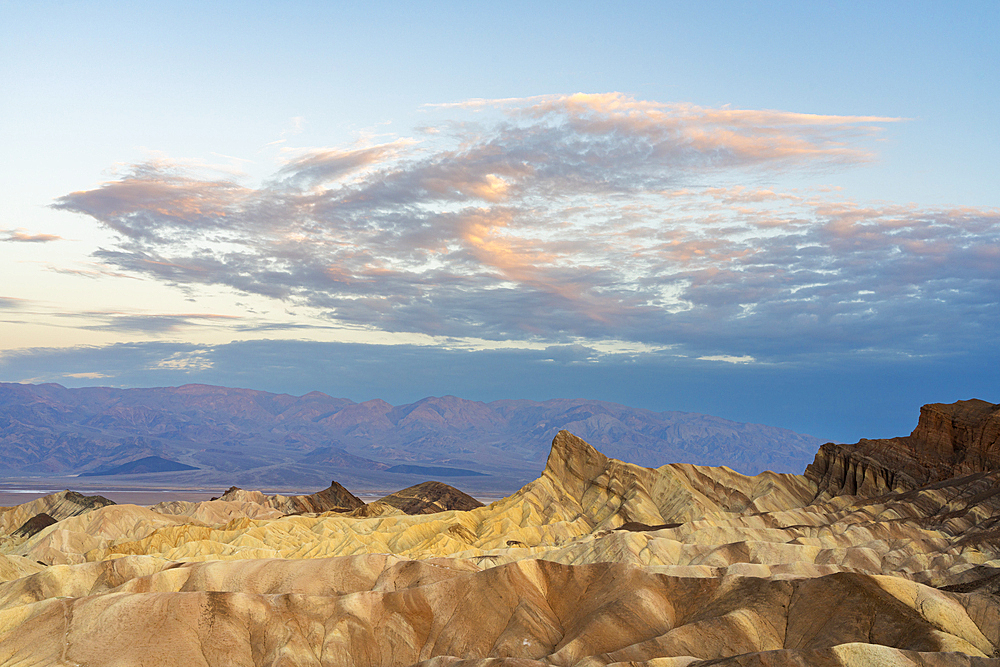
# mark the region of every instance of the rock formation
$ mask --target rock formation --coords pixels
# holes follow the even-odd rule
[[[843,470],[860,471],[853,488],[821,451],[809,476],[765,473],[749,478],[726,468],[671,464],[652,469],[609,458],[565,430],[555,435],[543,475],[507,498],[472,509],[406,515],[386,500],[344,511],[278,511],[306,507],[305,501],[233,489],[217,500],[191,504],[186,513],[123,505],[95,507],[0,544],[0,664],[321,665],[356,667],[626,667],[739,666],[998,665],[1000,657],[1000,469],[990,463],[992,405],[963,405],[928,406],[910,440],[866,441],[864,459],[845,447]],[[419,485],[393,496],[428,501],[438,485]]]
[[[68,490],[57,493],[11,508],[0,508],[0,535],[10,534],[14,530],[21,526],[32,517],[41,514],[47,514],[58,521],[64,519],[86,513],[92,510],[116,504],[112,501],[99,495],[88,496]]]
[[[406,514],[430,514],[450,510],[470,510],[482,507],[483,503],[454,487],[437,481],[428,481],[402,490],[381,498],[379,502],[385,503],[400,510]]]
[[[43,512],[34,516],[29,519],[11,534],[15,537],[30,537],[36,534],[48,526],[58,522],[53,517],[48,514]]]
[[[164,514],[188,517],[193,521],[206,525],[220,525],[239,518],[258,519],[275,519],[287,515],[318,514],[327,512],[348,513],[363,507],[364,503],[334,480],[328,488],[314,494],[286,496],[282,495],[268,495],[256,490],[244,490],[234,486],[230,488],[220,497],[204,502],[178,501],[166,501],[151,507],[153,511]]]
[[[949,404],[932,404],[921,407],[918,425],[909,436],[889,439],[871,440],[863,439],[854,445],[823,444],[813,463],[806,468],[805,475],[819,485],[821,493],[831,496],[843,494],[878,495],[891,491],[914,489],[926,484],[964,475],[1000,469],[1000,406],[975,399]]]
[[[260,491],[245,491],[236,487],[231,488],[219,499],[223,501],[235,501],[250,500],[263,506],[273,508],[284,514],[319,513],[333,511],[347,512],[362,507],[364,503],[336,481],[332,481],[328,488],[314,494],[286,496],[280,495],[265,496]]]

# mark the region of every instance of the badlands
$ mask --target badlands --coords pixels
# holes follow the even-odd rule
[[[309,496],[274,496],[233,488],[217,499],[200,503],[176,501],[143,508],[64,491],[0,512],[0,665],[277,665],[469,667],[761,665],[1000,665],[1000,405],[974,400],[925,406],[911,436],[822,447],[803,475],[764,473],[751,477],[723,468],[674,463],[651,469],[611,459],[565,430],[555,436],[543,474],[512,495],[485,506],[444,483],[420,485],[366,505],[338,484]]]

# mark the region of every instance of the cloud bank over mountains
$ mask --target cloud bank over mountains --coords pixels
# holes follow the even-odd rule
[[[854,202],[829,189],[783,185],[875,159],[870,146],[893,118],[821,115],[661,104],[614,93],[474,101],[428,108],[435,121],[403,137],[363,141],[353,146],[293,152],[272,177],[257,186],[162,159],[132,166],[98,188],[64,195],[53,206],[86,215],[118,233],[117,242],[94,253],[107,267],[178,285],[220,285],[320,311],[336,323],[393,332],[544,344],[619,341],[687,356],[774,362],[860,352],[905,357],[967,352],[998,328],[1000,281],[1000,210],[962,207],[931,209],[909,204]]]

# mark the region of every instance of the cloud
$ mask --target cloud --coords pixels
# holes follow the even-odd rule
[[[657,346],[679,346],[692,356],[768,361],[878,349],[890,354],[924,355],[980,348],[986,332],[998,331],[1000,212],[990,209],[933,209],[881,203],[857,203],[834,192],[783,189],[777,185],[790,174],[834,169],[871,159],[866,143],[894,118],[822,115],[656,103],[616,93],[476,101],[434,108],[449,115],[418,141],[405,138],[374,144],[299,152],[258,188],[210,176],[161,158],[138,166],[98,188],[61,196],[53,207],[86,215],[120,234],[116,245],[98,250],[94,257],[109,268],[176,284],[223,285],[321,311],[335,323],[399,332],[562,345],[614,339]]]
[[[92,321],[97,323],[78,325],[78,328],[102,331],[111,331],[127,333],[143,333],[153,335],[173,333],[192,326],[210,326],[216,323],[232,321],[242,319],[234,316],[215,314],[151,314],[116,312],[82,312],[78,313],[62,313],[61,316]]]
[[[0,297],[0,309],[9,310],[17,310],[23,308],[27,303],[27,301],[23,299],[10,297]]]
[[[137,279],[137,276],[127,274],[108,270],[94,263],[90,269],[51,266],[47,269],[53,272],[62,274],[90,278],[113,277],[122,278]]]
[[[400,154],[402,150],[414,142],[400,140],[392,143],[347,150],[329,149],[308,151],[304,154],[292,160],[277,173],[277,184],[302,188],[312,188],[347,177],[371,165],[385,161]]]
[[[50,234],[30,234],[22,229],[10,229],[8,230],[0,230],[0,242],[44,243],[63,239],[59,236]]]
[[[152,334],[172,333],[187,327],[209,325],[221,321],[239,320],[241,318],[230,315],[219,315],[199,313],[183,315],[148,315],[128,313],[87,313],[86,317],[104,320],[99,324],[82,327],[106,331],[141,332]]]
[[[745,364],[754,362],[755,360],[752,356],[746,355],[741,356],[721,355],[712,355],[699,357],[698,360],[709,361],[720,361],[735,364]]]
[[[175,352],[170,354],[159,361],[152,370],[158,371],[162,370],[181,371],[186,373],[195,372],[202,372],[211,369],[214,365],[210,355],[210,351],[203,349],[194,349]]]

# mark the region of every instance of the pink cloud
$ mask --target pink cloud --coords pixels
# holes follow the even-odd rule
[[[54,207],[87,215],[123,235],[117,247],[98,251],[97,258],[118,271],[151,276],[172,283],[215,283],[321,310],[333,320],[389,330],[490,338],[614,338],[649,343],[711,344],[715,352],[747,330],[762,341],[795,338],[805,347],[837,335],[867,345],[874,333],[847,332],[841,323],[858,318],[860,292],[899,296],[916,285],[928,300],[883,300],[873,321],[912,344],[928,313],[941,310],[940,289],[959,290],[972,302],[986,302],[997,277],[987,268],[1000,238],[1000,213],[974,208],[940,210],[887,203],[854,203],[827,191],[788,191],[776,185],[732,185],[747,177],[755,183],[763,170],[824,167],[866,159],[865,140],[891,119],[869,116],[835,116],[660,104],[615,93],[472,102],[442,110],[496,112],[497,119],[471,124],[446,122],[422,144],[403,139],[377,145],[308,150],[281,167],[272,179],[255,188],[181,169],[164,160],[143,165],[98,188],[61,197]],[[725,185],[691,186],[717,177]]]
[[[14,230],[0,230],[0,242],[6,241],[11,242],[42,243],[59,240],[63,240],[61,236],[49,234],[30,234],[21,229]]]

